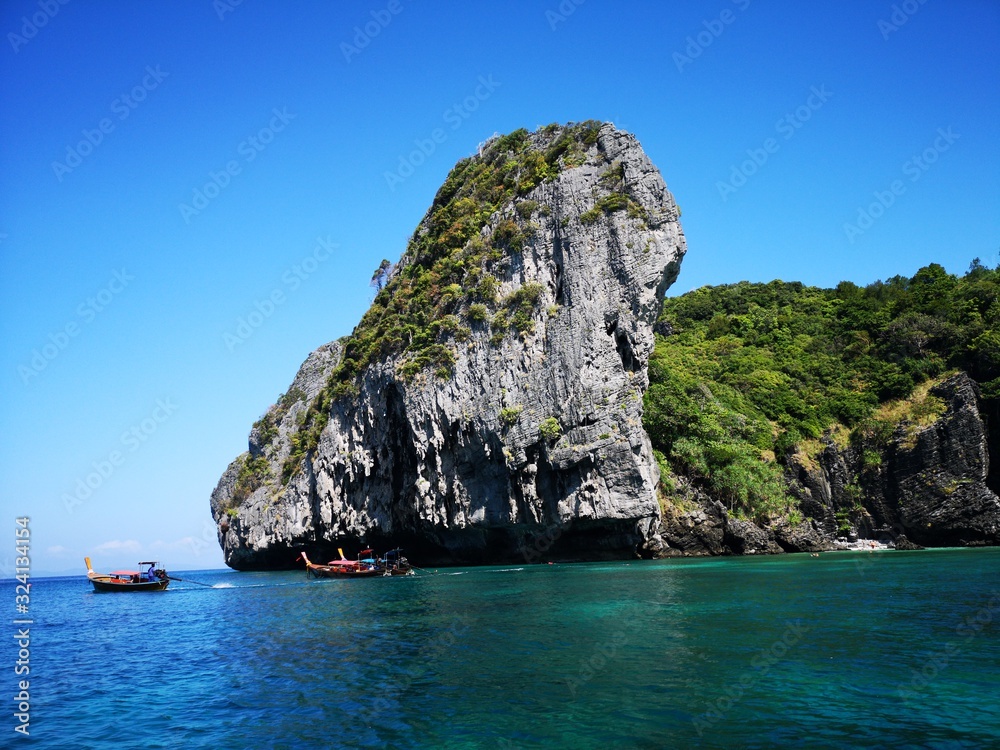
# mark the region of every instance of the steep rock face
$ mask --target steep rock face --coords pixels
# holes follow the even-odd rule
[[[797,498],[804,520],[796,526],[784,521],[765,528],[729,517],[723,505],[705,496],[696,497],[696,507],[688,511],[665,510],[659,534],[666,544],[657,554],[713,555],[788,552],[816,552],[835,549],[837,539],[877,539],[895,543],[898,549],[919,549],[923,546],[975,546],[1000,544],[1000,498],[988,487],[989,468],[988,429],[980,412],[977,384],[962,372],[931,388],[929,394],[944,401],[945,411],[928,426],[919,427],[904,421],[896,425],[887,444],[836,445],[831,439],[813,462],[805,463],[793,456],[789,466],[789,491]]]
[[[989,456],[986,426],[980,412],[977,385],[964,373],[956,374],[930,389],[930,394],[944,401],[945,412],[928,426],[918,427],[904,421],[897,425],[887,445],[868,442],[840,449],[831,444],[823,451],[815,468],[798,467],[801,486],[807,490],[802,503],[803,511],[820,520],[829,535],[842,530],[846,519],[851,524],[850,536],[893,539],[902,534],[912,543],[929,546],[955,546],[1000,543],[1000,499],[988,488]],[[877,462],[864,461],[865,454],[878,456]]]
[[[707,500],[692,510],[680,512],[670,508],[665,510],[657,535],[665,544],[655,552],[657,557],[716,555],[776,554],[784,552],[816,552],[834,549],[833,540],[811,519],[794,526],[786,522],[763,528],[748,521],[732,518],[720,502]]]
[[[940,420],[911,436],[897,433],[893,440],[892,455],[885,481],[885,505],[874,510],[875,521],[899,527],[913,543],[930,546],[954,546],[1000,543],[1000,500],[987,485],[989,470],[989,455],[986,430],[980,412],[977,386],[966,374],[958,374],[933,389],[931,393],[946,401],[947,410]]]
[[[231,463],[222,476],[211,496],[211,510],[218,526],[220,542],[226,539],[245,539],[248,546],[260,548],[261,554],[255,561],[257,567],[287,567],[288,561],[285,551],[292,541],[311,534],[312,512],[308,506],[280,503],[281,493],[275,499],[264,487],[256,490],[238,511],[232,506],[239,493],[240,475],[247,459],[258,458],[264,461],[272,473],[279,472],[290,451],[290,438],[297,430],[309,402],[317,396],[324,386],[330,373],[341,359],[343,348],[341,342],[332,342],[312,352],[301,366],[287,392],[252,429],[249,438],[249,450]],[[267,431],[274,431],[274,436],[269,439]]]
[[[521,315],[517,334],[462,307],[456,316],[469,322],[464,336],[443,340],[450,350],[450,372],[408,371],[406,354],[390,354],[359,372],[354,397],[334,399],[316,444],[283,483],[280,477],[308,409],[343,355],[341,343],[321,348],[307,359],[288,392],[253,429],[249,451],[228,467],[211,499],[227,564],[240,569],[290,567],[302,548],[322,558],[340,546],[403,544],[421,562],[484,562],[552,556],[617,557],[646,553],[658,545],[657,469],[642,422],[642,396],[648,384],[646,366],[653,347],[652,329],[664,291],[675,280],[685,248],[678,210],[661,177],[632,136],[606,124],[581,141],[572,160],[559,157],[557,173],[495,210],[474,240],[489,244],[515,227],[527,240],[488,269],[500,281],[498,298]],[[531,135],[527,148],[551,155],[560,131],[547,130]],[[499,158],[488,143],[476,159]],[[415,236],[431,230],[430,211]],[[401,268],[420,260],[404,256]]]

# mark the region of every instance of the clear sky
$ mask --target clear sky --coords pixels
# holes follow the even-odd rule
[[[224,468],[245,448],[250,426],[288,386],[300,362],[316,347],[350,332],[372,298],[368,281],[382,257],[396,259],[452,164],[494,133],[570,120],[609,119],[638,137],[680,204],[689,252],[672,295],[706,284],[782,279],[829,286],[845,279],[864,284],[938,262],[958,274],[977,256],[991,266],[1000,263],[1000,3],[993,0],[807,3],[791,0],[433,2],[426,0],[350,2],[58,0],[5,0],[0,10],[0,373],[0,528],[29,515],[35,573],[81,570],[85,553],[100,567],[120,566],[153,556],[175,570],[221,567],[208,498]],[[0,573],[12,574],[13,541],[0,552]]]

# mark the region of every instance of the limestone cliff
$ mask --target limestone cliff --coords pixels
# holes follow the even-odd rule
[[[663,294],[676,277],[685,249],[678,209],[661,176],[633,137],[609,124],[585,123],[493,138],[451,172],[387,284],[353,334],[310,354],[287,392],[252,429],[248,451],[228,466],[211,498],[227,565],[241,569],[292,567],[302,548],[325,560],[339,545],[354,552],[360,544],[403,546],[421,562],[487,562],[555,556],[591,558],[647,554],[658,547],[657,469],[641,419],[655,322]]]
[[[943,412],[926,426],[903,419],[887,439],[870,436],[862,438],[857,444],[839,450],[831,443],[813,467],[799,466],[799,478],[806,491],[804,507],[830,532],[843,532],[868,538],[905,536],[912,542],[928,546],[974,546],[1000,543],[1000,500],[987,485],[990,466],[986,425],[981,413],[978,386],[966,373],[959,373],[928,389],[927,397],[938,400]]]
[[[910,397],[920,405],[928,398],[938,403],[940,413],[924,423],[904,415],[888,434],[861,434],[850,444],[828,434],[818,455],[809,456],[800,451],[788,458],[788,491],[796,498],[805,521],[794,526],[783,520],[764,528],[731,517],[722,504],[689,487],[685,488],[693,509],[666,508],[659,532],[665,544],[659,554],[712,555],[820,551],[838,548],[837,539],[853,541],[859,538],[894,543],[899,550],[914,546],[976,546],[1000,544],[1000,499],[988,486],[990,475],[988,428],[981,412],[978,386],[966,373],[956,373]]]

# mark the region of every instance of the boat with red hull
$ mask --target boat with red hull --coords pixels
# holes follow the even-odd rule
[[[414,574],[406,558],[400,555],[400,549],[387,554],[385,558],[378,558],[371,549],[361,550],[358,560],[350,560],[345,557],[342,549],[337,548],[342,558],[338,560],[333,560],[324,565],[311,562],[304,551],[300,555],[305,563],[307,572],[315,577],[330,578],[361,578],[405,575]]]
[[[159,563],[155,561],[147,561],[138,563],[139,567],[150,566],[145,572],[126,570],[113,571],[109,574],[96,573],[92,568],[90,558],[86,556],[87,576],[97,592],[138,592],[161,591],[166,589],[170,580],[165,570],[159,567]]]

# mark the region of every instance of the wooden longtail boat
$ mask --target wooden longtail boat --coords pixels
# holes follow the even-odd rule
[[[88,578],[97,592],[124,592],[161,591],[166,589],[170,580],[165,570],[158,567],[159,563],[154,561],[139,562],[138,566],[152,566],[145,572],[120,570],[107,574],[96,573],[92,568],[90,557],[85,557]]]
[[[386,553],[381,560],[381,564],[386,573],[393,576],[404,575],[416,575],[407,559],[401,554],[402,550],[398,548]]]
[[[350,560],[344,557],[342,549],[338,549],[342,559],[331,561],[325,565],[313,563],[309,560],[305,552],[300,553],[305,562],[307,572],[316,577],[335,578],[351,578],[378,577],[384,575],[383,569],[373,560]]]

